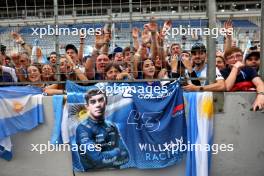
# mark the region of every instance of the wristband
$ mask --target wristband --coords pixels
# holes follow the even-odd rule
[[[257,94],[264,95],[264,91],[260,92],[257,92]]]

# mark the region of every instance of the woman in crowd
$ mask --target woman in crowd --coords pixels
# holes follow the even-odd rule
[[[221,56],[216,56],[216,66],[219,70],[220,71],[226,68],[226,66],[224,58]]]
[[[130,75],[126,70],[122,71],[119,65],[113,62],[111,62],[107,64],[105,68],[105,76],[106,80],[116,80],[131,79],[131,76]]]
[[[55,74],[53,70],[51,65],[47,64],[43,64],[45,65],[42,65],[41,69],[41,73],[42,81],[56,81],[55,76]]]
[[[27,69],[28,77],[28,81],[33,83],[37,83],[32,85],[39,87],[44,88],[45,84],[41,83],[41,75],[40,71],[38,67],[34,65],[30,65]]]

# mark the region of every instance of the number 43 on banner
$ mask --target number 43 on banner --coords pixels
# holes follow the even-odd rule
[[[136,129],[139,130],[145,130],[149,132],[153,132],[159,129],[160,125],[160,119],[162,114],[162,110],[161,112],[146,112],[142,113],[138,112],[135,110],[131,110],[130,114],[129,115],[127,120],[127,124],[131,125],[135,125]]]

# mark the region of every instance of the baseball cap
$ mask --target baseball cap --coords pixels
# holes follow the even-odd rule
[[[116,47],[113,52],[113,57],[114,57],[116,53],[120,53],[121,52],[122,54],[123,50],[121,47]]]
[[[76,47],[72,44],[67,44],[69,45],[66,45],[65,51],[67,52],[68,49],[72,49],[73,50],[77,53],[78,53],[78,51]]]
[[[260,52],[256,51],[254,51],[250,52],[247,56],[246,54],[245,60],[246,60],[253,56],[258,57],[256,58],[260,59]]]

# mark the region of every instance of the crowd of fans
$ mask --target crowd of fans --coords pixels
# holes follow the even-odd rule
[[[106,24],[101,35],[96,35],[92,53],[91,56],[83,57],[85,39],[83,34],[80,37],[80,46],[78,50],[72,43],[65,46],[65,54],[51,52],[48,58],[44,58],[40,48],[35,48],[26,43],[20,34],[13,32],[11,34],[16,43],[22,46],[24,50],[18,53],[11,53],[8,57],[5,52],[5,46],[1,45],[0,64],[0,82],[32,82],[36,86],[43,88],[43,91],[49,95],[65,93],[64,84],[49,84],[49,81],[57,81],[57,76],[59,73],[61,82],[67,80],[89,82],[89,80],[117,80],[146,79],[149,85],[155,83],[150,79],[184,78],[183,88],[187,91],[256,91],[257,95],[252,108],[255,110],[264,108],[264,84],[258,74],[260,63],[260,54],[257,47],[251,47],[245,55],[232,41],[232,36],[227,33],[225,37],[224,51],[217,51],[215,59],[216,61],[216,83],[210,84],[206,81],[207,65],[207,50],[204,44],[198,42],[193,44],[190,51],[181,50],[181,43],[173,43],[168,47],[165,39],[166,35],[166,31],[171,29],[172,25],[171,21],[166,21],[160,30],[157,24],[153,18],[149,23],[145,24],[142,32],[137,28],[132,28],[133,46],[124,48],[118,47],[111,53],[109,51],[109,45],[111,41],[111,28]],[[228,20],[225,24],[225,29],[232,28],[232,21]]]

